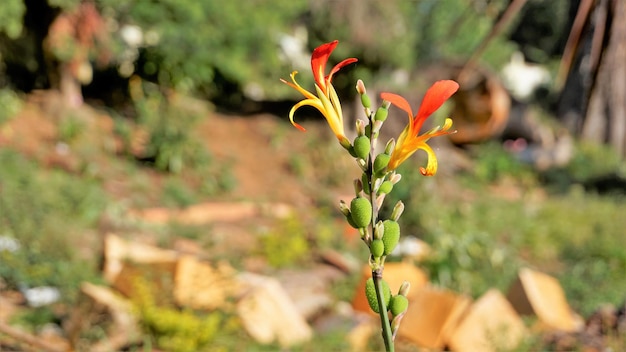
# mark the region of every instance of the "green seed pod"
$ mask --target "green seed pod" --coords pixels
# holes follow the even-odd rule
[[[398,243],[400,238],[400,229],[399,225],[396,221],[390,220],[386,220],[383,222],[384,228],[384,233],[382,239],[384,243],[385,248],[384,249],[384,255],[388,255],[394,250]]]
[[[378,108],[375,114],[375,115],[374,119],[378,121],[383,121],[383,122],[387,119],[388,113],[388,109],[381,106],[381,107]]]
[[[354,143],[354,151],[357,157],[362,159],[367,160],[368,157],[370,152],[371,143],[369,138],[363,135],[364,136],[359,136],[355,138]]]
[[[361,94],[361,102],[363,107],[365,108],[369,108],[371,107],[371,103],[370,99],[368,95],[364,93],[365,94]]]
[[[383,255],[385,246],[382,240],[380,239],[376,239],[371,242],[370,247],[370,251],[373,257],[375,258],[379,258]]]
[[[390,156],[386,154],[380,154],[375,158],[373,167],[376,174],[381,174],[385,171],[390,159]]]
[[[368,226],[372,218],[372,206],[370,202],[365,198],[361,197],[357,197],[352,200],[350,205],[351,215],[353,221],[357,228],[363,228]]]
[[[379,194],[387,194],[391,192],[393,188],[393,184],[391,181],[387,180],[388,181],[384,181],[379,188],[378,193]]]
[[[374,282],[372,278],[369,278],[366,282],[365,291],[366,297],[368,301],[369,306],[375,313],[379,313],[379,309]],[[391,291],[388,284],[384,280],[382,281],[383,291],[383,297],[385,301],[385,305],[388,309],[391,301]]]
[[[409,302],[408,301],[407,297],[400,295],[396,295],[391,298],[389,306],[389,309],[394,317],[399,315],[403,313],[407,310]]]

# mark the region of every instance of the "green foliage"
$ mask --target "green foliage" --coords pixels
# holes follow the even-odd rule
[[[0,12],[0,33],[4,32],[9,38],[14,39],[20,36],[22,32],[23,24],[21,20],[25,12],[26,8],[22,0],[4,0]]]
[[[35,331],[40,328],[46,324],[54,322],[57,318],[53,311],[50,307],[40,307],[36,308],[22,311],[16,315],[11,317],[10,322],[16,325],[26,327],[31,331]]]
[[[146,281],[139,279],[134,282],[137,296],[134,301],[143,326],[155,339],[158,346],[168,351],[177,352],[192,352],[202,350],[212,341],[220,328],[223,318],[219,312],[203,315],[197,314],[189,310],[180,310],[172,308],[157,306],[154,296],[150,290],[150,286]]]
[[[626,169],[626,166],[612,147],[589,143],[579,143],[573,158],[565,168],[567,172],[573,180],[581,181],[585,181],[595,177],[613,173],[620,173],[620,169]]]
[[[280,222],[273,231],[265,234],[260,239],[260,245],[261,251],[267,259],[270,264],[275,267],[284,267],[303,262],[311,250],[307,238],[307,230],[303,223],[295,216],[284,219]]]
[[[70,142],[77,138],[80,134],[84,132],[86,126],[84,122],[78,117],[72,114],[62,118],[57,127],[58,138],[64,142]]]
[[[0,150],[0,234],[17,239],[21,247],[15,251],[0,251],[0,276],[10,287],[15,288],[21,283],[27,286],[52,285],[61,288],[65,293],[64,297],[71,299],[80,282],[93,277],[95,270],[93,263],[87,263],[77,257],[69,243],[77,233],[84,232],[97,221],[105,203],[105,199],[99,186],[91,181],[68,175],[58,171],[41,172],[35,165],[10,150]]]
[[[139,122],[148,132],[149,140],[143,156],[146,160],[154,160],[154,164],[157,169],[174,173],[179,173],[185,168],[192,168],[200,165],[208,160],[208,154],[198,138],[194,134],[194,129],[201,115],[196,111],[175,101],[175,97],[169,98],[159,91],[157,86],[149,84],[142,84],[137,81],[131,82],[135,107],[139,116]]]
[[[14,117],[22,108],[22,102],[16,93],[10,90],[6,89],[0,89],[0,125]]]
[[[303,1],[279,0],[251,2],[247,0],[221,1],[166,0],[131,2],[116,0],[99,0],[101,6],[115,14],[120,22],[135,24],[158,40],[143,49],[143,60],[138,68],[140,73],[157,78],[160,84],[188,91],[201,91],[214,95],[220,93],[221,84],[225,81],[241,87],[253,82],[265,88],[266,94],[271,95],[276,85],[269,77],[276,77],[276,72],[289,72],[291,68],[281,62],[278,55],[277,38],[282,32],[288,32],[295,19],[306,10],[307,3]],[[255,11],[242,11],[251,7]]]
[[[501,143],[491,142],[476,147],[473,151],[476,162],[473,172],[476,180],[482,183],[487,184],[498,181],[508,177],[513,178],[521,183],[533,183],[536,176],[531,166],[523,163],[518,160],[510,153],[503,148]]]

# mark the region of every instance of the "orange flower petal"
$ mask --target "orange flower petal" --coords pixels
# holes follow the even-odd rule
[[[326,90],[325,74],[324,71],[329,57],[338,44],[338,40],[331,41],[333,42],[323,44],[314,49],[311,60],[311,66],[315,81],[320,88],[325,92]]]
[[[458,90],[459,86],[457,82],[450,80],[442,80],[434,83],[427,91],[415,118],[415,123],[420,123],[420,127],[424,120],[443,105],[443,103],[447,100]]]
[[[413,115],[412,109],[406,99],[399,95],[392,93],[391,93],[384,92],[380,94],[381,98],[382,99],[388,101],[392,104],[408,113],[409,119],[409,123],[412,121]]]

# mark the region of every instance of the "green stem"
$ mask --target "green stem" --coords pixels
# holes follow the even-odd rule
[[[394,352],[394,343],[388,314],[386,304],[384,300],[384,297],[382,281],[382,266],[376,270],[372,271],[372,277],[374,281],[374,285],[378,302],[380,318],[381,318],[382,334],[385,346],[387,352]]]
[[[384,296],[382,280],[384,265],[384,261],[381,263],[377,263],[375,268],[373,268],[372,275],[375,290],[379,307],[379,313],[381,321],[382,333],[386,351],[389,352],[394,352],[394,344],[391,327],[387,310],[386,303],[384,300]],[[378,207],[376,203],[376,197],[377,189],[374,188],[376,176],[374,174],[373,162],[375,158],[375,152],[377,137],[373,130],[374,117],[370,115],[370,124],[371,128],[370,133],[371,148],[366,172],[369,184],[369,197],[372,204],[372,211],[371,234],[373,237],[378,217]]]

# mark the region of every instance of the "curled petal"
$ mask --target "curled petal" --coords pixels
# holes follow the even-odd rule
[[[317,109],[323,114],[325,114],[324,106],[322,104],[320,100],[314,97],[315,98],[302,100],[292,107],[289,114],[289,118],[293,126],[297,128],[302,131],[307,130],[299,124],[294,121],[294,115],[297,109],[303,106],[311,106]]]
[[[293,83],[287,81],[281,78],[280,80],[284,83],[295,89],[305,96],[308,99],[313,99],[317,98],[310,92],[306,90],[299,85],[295,79],[295,75],[299,72],[298,71],[294,71],[290,74],[291,80],[292,78]]]
[[[431,147],[425,143],[419,147],[427,153],[427,165],[424,169],[424,167],[420,167],[420,173],[425,176],[430,176],[434,175],[437,171],[438,167],[438,162],[434,152]]]
[[[329,74],[326,78],[326,81],[329,85],[332,80],[332,76],[338,71],[345,66],[358,61],[358,59],[354,58],[349,58],[342,61],[335,65]]]

